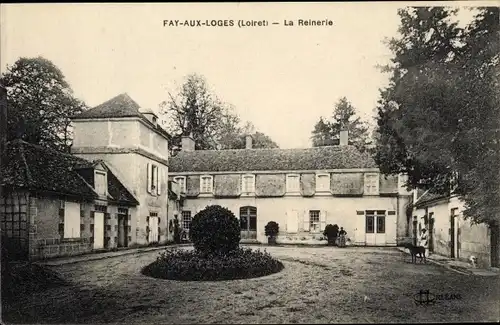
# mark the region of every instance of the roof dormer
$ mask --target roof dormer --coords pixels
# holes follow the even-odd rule
[[[155,127],[158,126],[158,116],[154,111],[150,109],[145,109],[147,110],[141,111],[142,115],[144,115],[148,121],[152,123]]]

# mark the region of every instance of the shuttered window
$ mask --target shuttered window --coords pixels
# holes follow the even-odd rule
[[[319,174],[317,175],[316,176],[316,191],[320,192],[321,191],[328,191],[330,188],[330,175],[328,174]]]
[[[379,193],[379,174],[373,173],[375,174],[365,174],[364,179],[364,194],[369,195],[378,195]]]
[[[105,196],[107,193],[107,177],[106,172],[100,171],[95,171],[94,176],[94,187],[96,192],[100,195]]]
[[[286,192],[294,193],[295,192],[299,192],[300,190],[300,179],[299,175],[295,174],[290,174],[292,175],[287,175],[286,180]]]
[[[203,193],[213,193],[213,177],[208,175],[205,175],[200,177],[200,192]]]
[[[161,193],[161,186],[162,178],[161,171],[158,165],[152,163],[148,163],[147,166],[148,173],[147,177],[148,177],[147,189],[148,193],[152,194],[153,195],[160,195]]]
[[[243,175],[242,178],[242,192],[245,193],[251,193],[255,192],[255,176],[253,175]]]
[[[186,177],[184,176],[177,176],[179,177],[175,177],[174,180],[178,185],[181,193],[185,193],[186,191]]]

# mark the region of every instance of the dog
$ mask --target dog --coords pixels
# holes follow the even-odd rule
[[[473,268],[477,268],[477,257],[473,256],[470,256],[469,259],[469,261],[471,265]]]
[[[419,254],[420,262],[424,261],[424,263],[426,263],[425,248],[426,247],[420,246],[414,246],[414,245],[410,243],[406,243],[405,242],[404,247],[408,249],[411,255],[412,260],[412,264],[413,262],[415,265],[417,256]]]

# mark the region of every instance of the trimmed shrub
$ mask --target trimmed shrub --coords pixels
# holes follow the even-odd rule
[[[218,205],[207,206],[207,207],[195,215],[191,223],[189,234],[190,238],[196,250],[205,254],[224,254],[238,249],[241,237],[239,221],[231,211]]]
[[[279,225],[278,223],[274,221],[269,221],[265,227],[265,235],[269,237],[274,237],[278,235],[279,231]]]
[[[186,281],[207,281],[230,280],[260,277],[281,271],[284,267],[281,262],[271,257],[270,253],[257,251],[247,248],[238,248],[223,255],[217,254],[208,256],[202,252],[194,250],[189,251],[175,249],[166,251],[160,254],[156,261],[142,269],[143,274],[157,278]]]

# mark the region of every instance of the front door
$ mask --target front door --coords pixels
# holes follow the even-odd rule
[[[128,215],[127,213],[123,214],[119,213],[121,214],[118,214],[118,247],[127,247],[128,245],[128,233],[127,235],[128,224],[127,226]]]
[[[149,220],[149,240],[148,238],[149,243],[153,243],[158,242],[158,217],[150,217]]]
[[[240,215],[241,239],[257,239],[257,211],[256,207],[252,207],[248,206],[249,207],[244,207],[240,208]]]
[[[385,211],[366,211],[366,217],[365,215],[366,224],[365,222],[366,228],[366,245],[373,246],[382,246],[386,245],[386,234],[385,230],[386,220]]]
[[[96,212],[98,211],[94,212],[94,232],[93,236],[94,238],[93,249],[103,249],[104,247],[104,213],[102,212]]]

